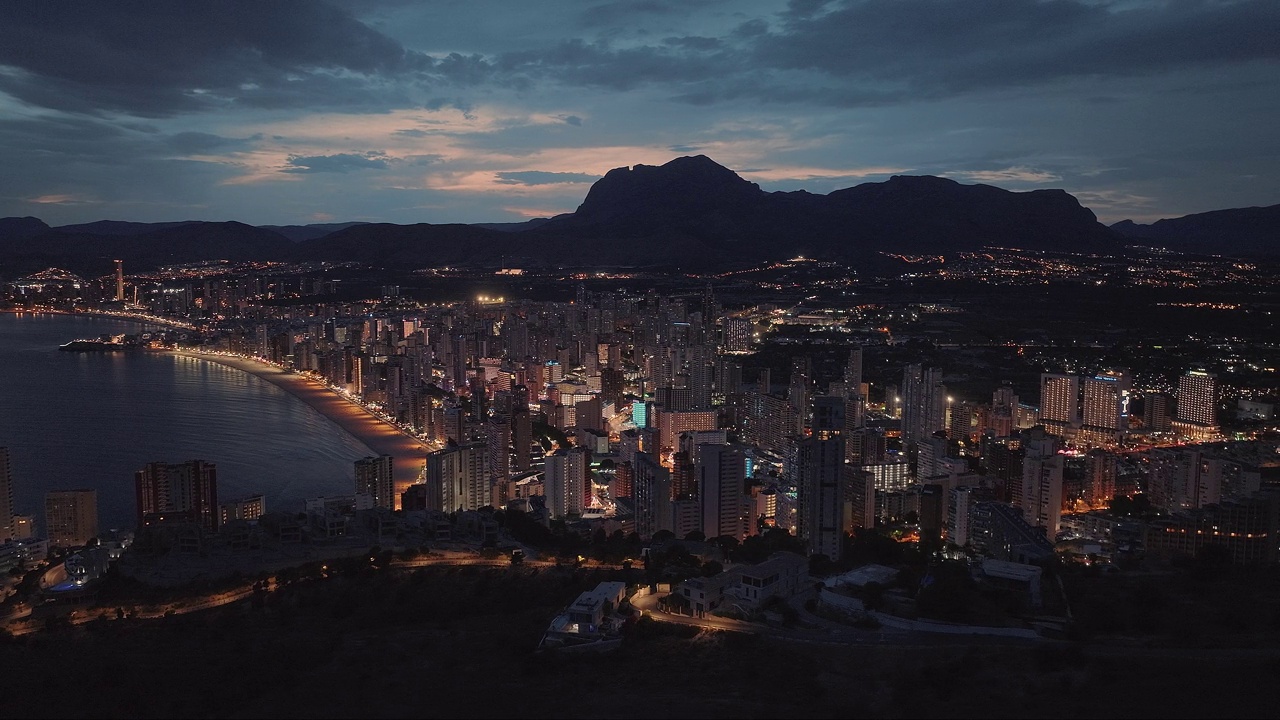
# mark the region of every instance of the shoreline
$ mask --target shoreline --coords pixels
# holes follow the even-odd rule
[[[29,314],[48,314],[70,316],[81,316],[96,317],[116,320],[124,322],[132,322],[144,325],[160,325],[173,329],[193,331],[197,329],[194,325],[175,320],[154,316],[132,313],[97,310],[69,310],[53,308],[30,309],[16,308],[0,308],[0,313],[6,313],[22,315]]]
[[[299,374],[287,372],[270,364],[247,358],[198,352],[191,350],[166,350],[165,354],[216,363],[248,373],[280,388],[318,412],[368,448],[376,455],[390,455],[394,458],[393,477],[396,508],[400,505],[399,496],[408,486],[417,482],[426,462],[426,455],[433,450],[427,443],[396,428],[323,384]]]

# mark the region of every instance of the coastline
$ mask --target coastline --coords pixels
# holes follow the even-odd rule
[[[23,308],[0,308],[0,313],[19,314],[44,314],[97,317],[116,320],[124,322],[132,322],[144,325],[158,325],[181,330],[196,330],[195,326],[189,323],[161,317],[135,313],[98,310],[69,310],[54,308],[27,309]]]
[[[204,353],[188,350],[168,350],[166,354],[221,364],[250,374],[279,387],[317,411],[378,455],[391,455],[394,459],[393,478],[396,497],[395,505],[399,508],[399,496],[408,486],[417,482],[425,464],[426,454],[433,449],[424,442],[394,427],[321,383],[301,375],[287,372],[272,365],[248,358]]]

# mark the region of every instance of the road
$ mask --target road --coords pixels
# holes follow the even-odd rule
[[[664,612],[658,609],[657,600],[666,593],[632,597],[631,604],[647,617],[659,622],[698,627],[703,629],[754,634],[788,641],[855,646],[891,645],[897,647],[914,647],[927,648],[951,644],[974,645],[1024,645],[1038,642],[1024,639],[974,635],[951,635],[891,629],[864,630],[821,618],[804,609],[804,603],[815,596],[815,590],[806,590],[790,598],[788,603],[800,615],[800,626],[783,627],[746,622],[713,616],[707,616],[698,618]]]

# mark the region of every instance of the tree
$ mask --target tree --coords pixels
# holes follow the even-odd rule
[[[686,534],[683,540],[694,542],[706,542],[706,535],[700,530],[694,530]]]
[[[723,566],[720,562],[713,560],[704,563],[701,567],[701,572],[703,577],[712,577],[723,572]]]
[[[862,599],[864,607],[868,610],[880,610],[884,605],[885,586],[875,581],[871,581],[864,584],[862,588]]]

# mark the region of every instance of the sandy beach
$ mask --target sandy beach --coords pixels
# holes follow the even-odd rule
[[[391,425],[324,385],[301,375],[285,371],[268,364],[245,358],[178,350],[170,352],[175,355],[222,364],[256,376],[281,388],[319,412],[379,455],[391,455],[394,459],[394,476],[397,508],[400,493],[411,484],[417,482],[425,463],[425,455],[432,450],[427,444]]]

